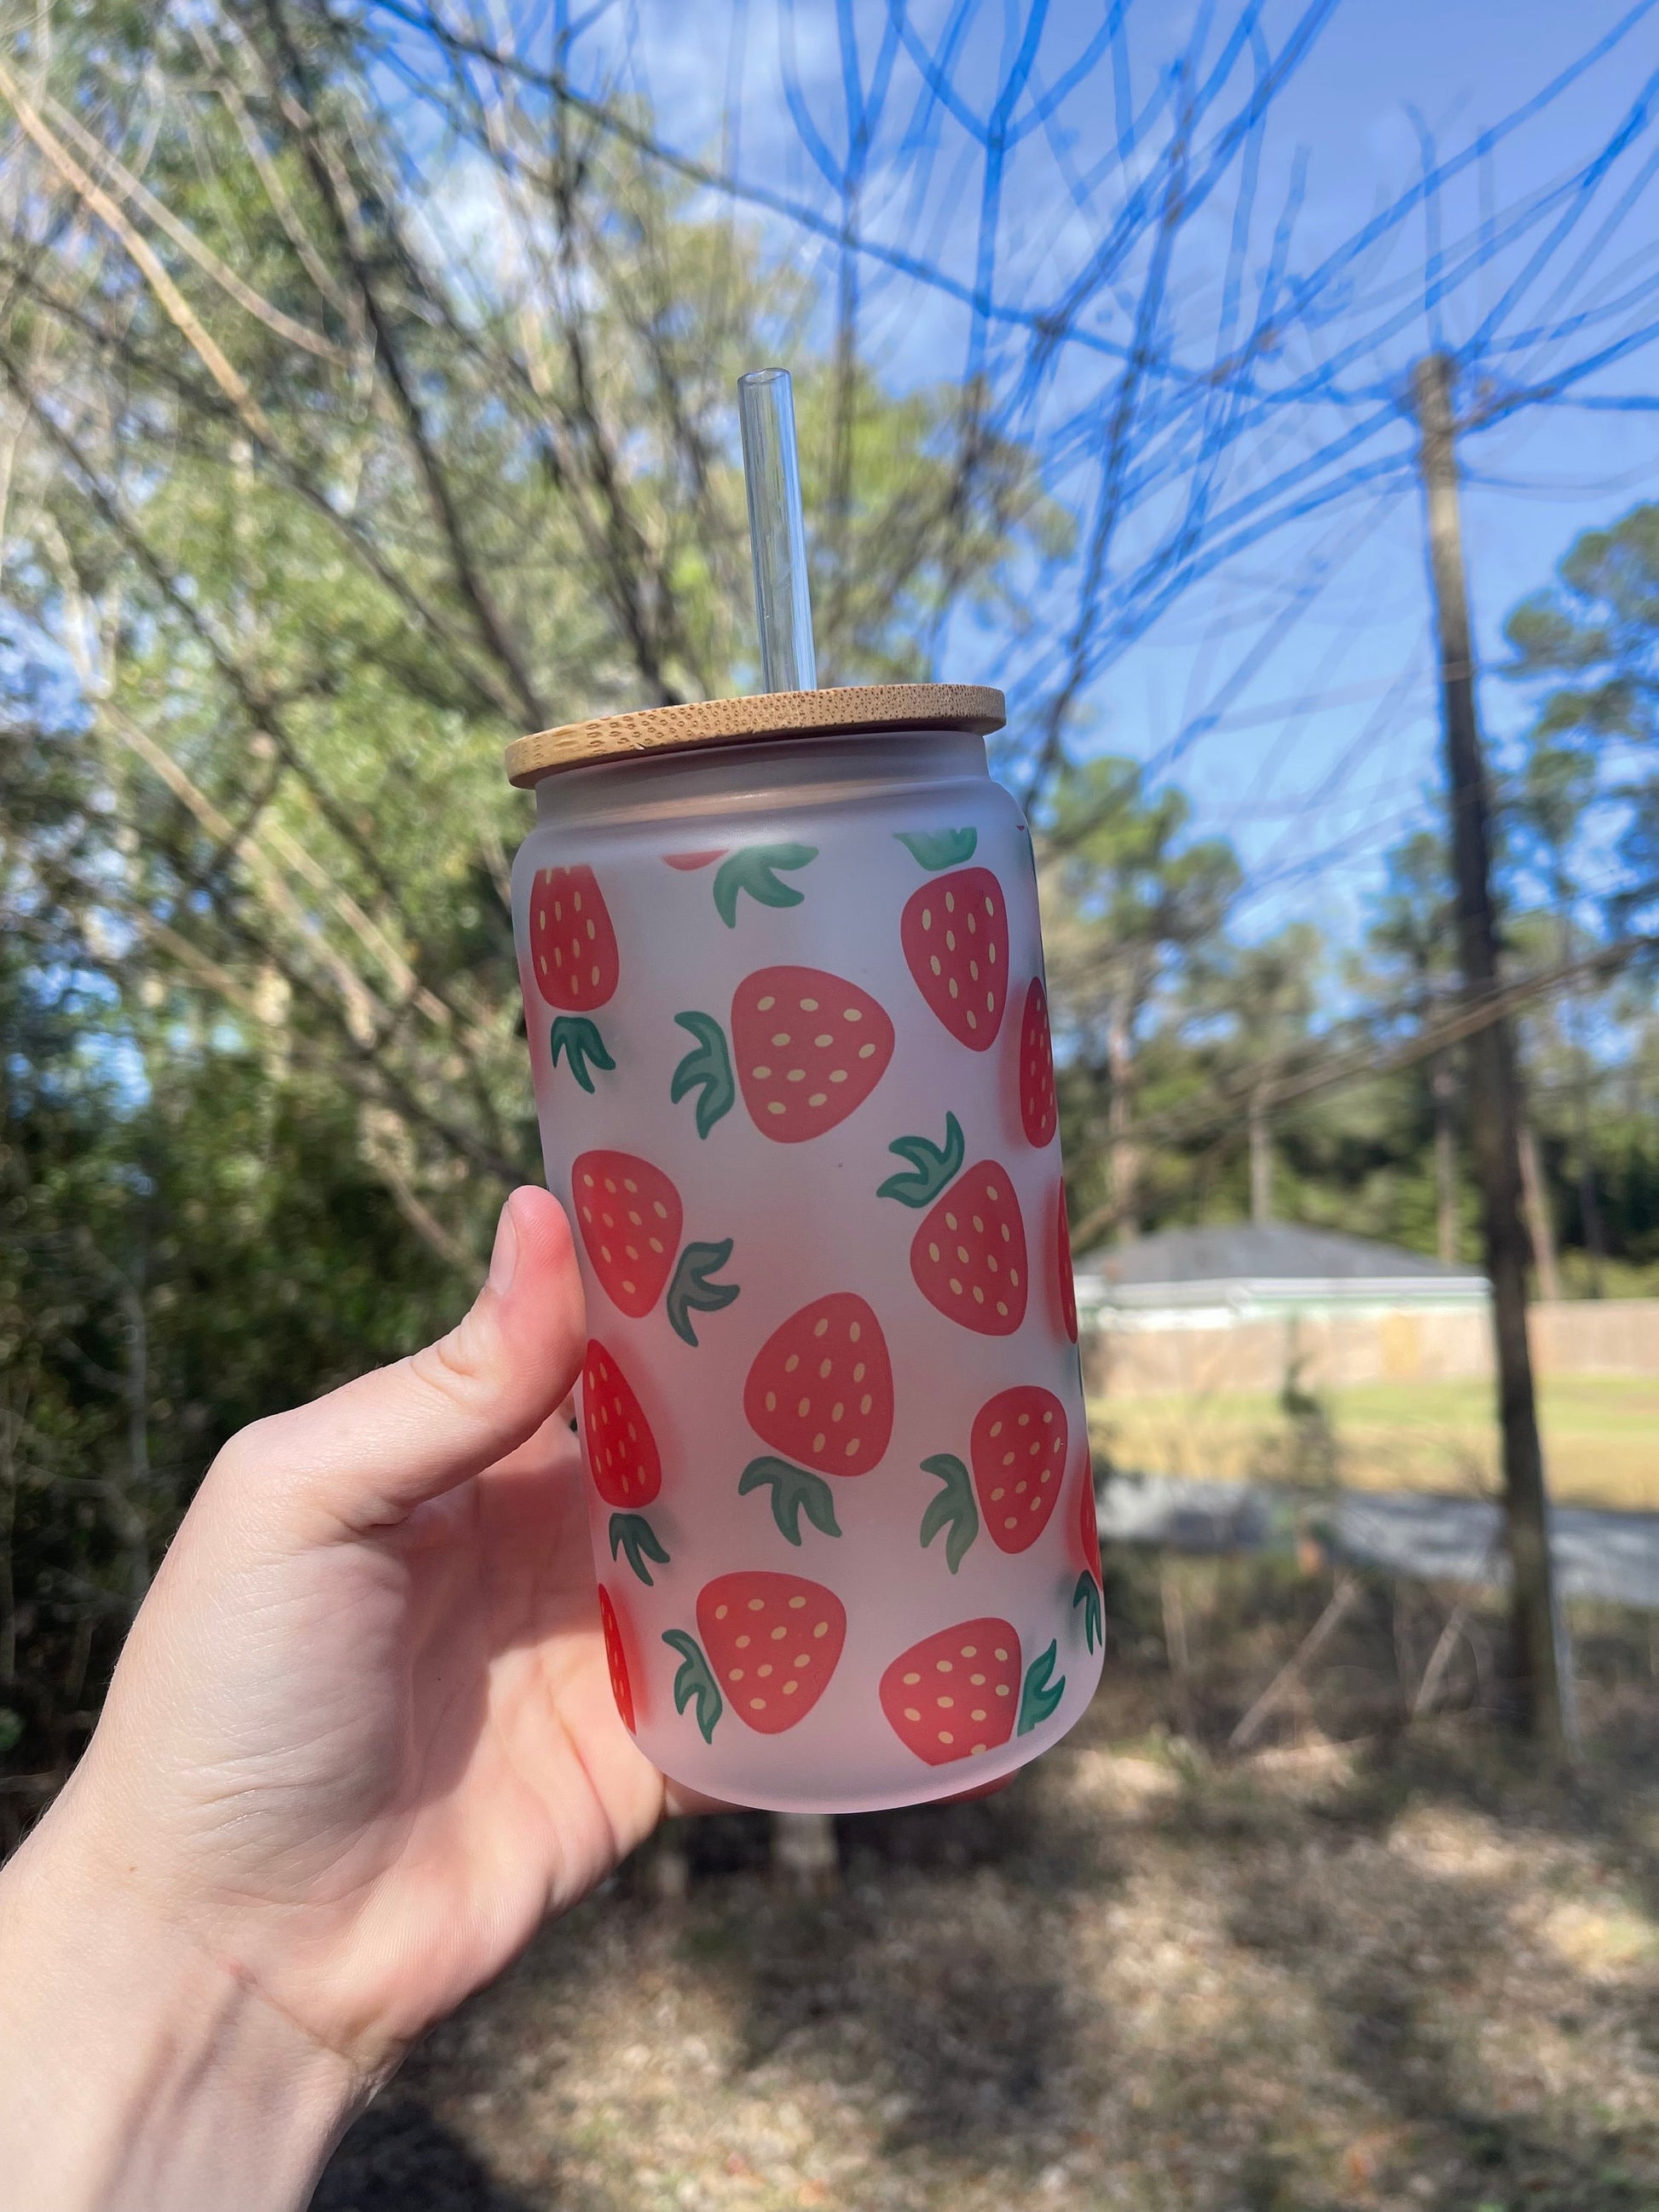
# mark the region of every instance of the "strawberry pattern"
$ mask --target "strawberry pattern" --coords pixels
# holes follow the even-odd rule
[[[604,1645],[615,1704],[650,1758],[679,1781],[739,1803],[850,1810],[948,1793],[965,1761],[1002,1773],[1044,1747],[1082,1711],[1098,1670],[1104,1626],[1059,1148],[1057,1098],[1028,836],[1010,799],[984,779],[942,784],[936,801],[801,803],[688,827],[547,823],[528,840],[515,878],[515,914],[550,1183],[569,1205],[592,1331],[578,1393]]]
[[[621,1718],[631,1734],[637,1725],[621,1610],[603,1583],[598,1590],[602,1638],[613,1696]]]
[[[738,1296],[739,1285],[714,1279],[732,1256],[732,1239],[679,1245],[684,1210],[678,1188],[666,1175],[641,1157],[602,1149],[579,1156],[572,1169],[572,1200],[576,1223],[592,1273],[609,1298],[623,1314],[637,1320],[652,1311],[665,1291],[665,1306],[671,1328],[694,1348],[699,1343],[692,1316],[721,1310]]]
[[[1103,1641],[1103,1574],[1099,1540],[1098,1511],[1092,1462],[1085,1441],[1078,1484],[1077,1524],[1081,1566],[1073,1593],[1073,1613],[1079,1616],[1087,1651],[1091,1654]]]
[[[836,1126],[860,1106],[878,1084],[892,1057],[896,1036],[892,1022],[878,1001],[854,983],[827,971],[799,965],[755,970],[740,982],[731,1006],[731,1048],[718,1020],[699,1011],[681,1012],[674,1018],[697,1042],[676,1066],[670,1093],[672,1103],[695,1096],[697,1133],[704,1137],[732,1106],[738,1091],[756,1128],[775,1143],[805,1143]]]
[[[953,1036],[975,1052],[989,1051],[1000,1030],[1006,996],[1009,941],[1006,902],[998,878],[983,866],[956,871],[915,891],[904,908],[901,934],[905,959],[915,982],[934,1014]]]
[[[1021,1025],[1019,1091],[1022,1127],[1028,1143],[1041,1150],[1053,1140],[1058,1127],[1058,1109],[1052,1047],[1045,989],[1042,980],[1034,976],[1028,987]]]
[[[612,1000],[619,981],[619,954],[614,923],[591,866],[550,866],[537,872],[532,885],[527,926],[530,969],[541,1000],[559,1012],[550,1025],[550,1040],[553,1064],[563,1055],[579,1086],[591,1093],[594,1089],[591,1066],[613,1073],[615,1064],[590,1013]]]

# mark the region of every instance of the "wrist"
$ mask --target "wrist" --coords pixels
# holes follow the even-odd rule
[[[306,2203],[327,2153],[369,2087],[342,2056],[318,2044],[237,1973],[160,1919],[123,1885],[120,1868],[90,1865],[49,1817],[0,1875],[0,2165],[18,2203],[74,2212],[288,2212]]]

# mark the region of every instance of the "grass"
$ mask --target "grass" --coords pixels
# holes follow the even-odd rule
[[[1497,1693],[1498,1614],[1476,1615],[1446,1679],[1447,1709],[1408,1729],[1402,1715],[1439,1632],[1447,1601],[1419,1587],[1373,1583],[1257,1757],[1231,1759],[1226,1734],[1322,1608],[1331,1585],[1274,1562],[1170,1561],[1139,1554],[1109,1560],[1109,1667],[1101,1695],[1068,1741],[992,1800],[841,1821],[842,1888],[810,1903],[779,1895],[765,1875],[766,1822],[750,1814],[689,1825],[690,1893],[677,1905],[654,1901],[647,1862],[541,1939],[505,1978],[435,2034],[350,2134],[322,2184],[314,2212],[1650,2212],[1659,2198],[1659,1668],[1647,1620],[1608,1608],[1574,1610],[1589,1754],[1574,1781],[1536,1771],[1501,1737],[1483,1702]],[[1163,1628],[1178,1607],[1188,1661],[1172,1680]]]
[[[1359,1487],[1485,1492],[1498,1486],[1498,1449],[1491,1383],[1481,1382],[1374,1384],[1317,1393],[1310,1412],[1291,1421],[1273,1394],[1223,1393],[1098,1400],[1091,1406],[1091,1434],[1115,1464],[1129,1470],[1224,1479],[1268,1479],[1302,1473]],[[1574,1376],[1547,1379],[1540,1387],[1540,1405],[1551,1488],[1559,1500],[1637,1510],[1659,1510],[1659,1376]]]

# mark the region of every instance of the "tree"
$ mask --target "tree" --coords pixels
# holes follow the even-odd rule
[[[1103,1152],[1108,1201],[1120,1237],[1137,1233],[1148,1197],[1148,1159],[1132,1129],[1140,1103],[1139,1066],[1149,1023],[1192,953],[1219,931],[1241,878],[1237,860],[1221,841],[1190,837],[1190,804],[1174,788],[1150,795],[1139,764],[1104,755],[1064,775],[1039,819],[1039,878],[1043,902],[1047,964],[1057,1029],[1072,1062],[1067,1097],[1087,1098],[1074,1133],[1077,1152]]]
[[[1265,1224],[1273,1214],[1273,1109],[1279,1086],[1292,1073],[1308,1044],[1325,951],[1320,932],[1312,923],[1295,921],[1270,939],[1249,943],[1213,945],[1194,968],[1194,986],[1196,1006],[1206,1030],[1217,1032],[1204,1051],[1220,1081],[1244,1096],[1249,1218]]]
[[[1556,583],[1521,602],[1504,625],[1515,656],[1504,673],[1541,695],[1528,742],[1540,768],[1529,773],[1535,798],[1561,822],[1564,805],[1576,811],[1573,829],[1592,807],[1615,815],[1624,878],[1612,902],[1615,916],[1626,926],[1659,898],[1659,504],[1639,505],[1609,527],[1581,532],[1558,566]]]
[[[1,1193],[9,1232],[0,1261],[0,1741],[47,1786],[66,1770],[126,1620],[204,1465],[235,1426],[428,1337],[477,1267],[499,1197],[537,1158],[507,896],[507,854],[524,817],[500,770],[501,742],[533,724],[748,683],[747,544],[732,418],[737,373],[783,347],[800,371],[809,492],[819,506],[831,441],[821,425],[826,365],[798,337],[811,295],[594,125],[534,139],[509,101],[487,118],[490,161],[460,172],[397,134],[397,104],[347,27],[281,3],[255,10],[95,9],[0,57],[11,126],[0,177],[0,621]],[[927,637],[943,603],[995,605],[1014,549],[1052,550],[1051,522],[1028,456],[988,434],[966,496],[941,444],[951,402],[924,391],[896,399],[864,376],[853,384],[842,522],[854,572],[824,641],[848,677],[927,673]]]
[[[114,830],[96,890],[134,963],[194,994],[273,1059],[354,1097],[354,1140],[415,1230],[455,1269],[473,1267],[502,1188],[535,1159],[506,895],[506,856],[523,817],[498,768],[501,740],[539,722],[740,688],[750,676],[746,536],[732,424],[736,374],[781,346],[799,362],[803,416],[816,423],[830,369],[798,336],[811,295],[730,226],[691,216],[686,190],[596,122],[568,116],[550,146],[506,85],[468,108],[465,147],[412,145],[370,47],[321,9],[274,3],[209,19],[181,7],[146,23],[112,8],[68,28],[28,84],[0,68],[13,115],[0,344],[11,446],[9,578],[14,611],[33,649],[70,667]],[[1028,457],[987,433],[965,493],[942,446],[952,402],[925,392],[895,399],[854,375],[840,450],[821,427],[806,441],[809,497],[821,513],[826,471],[845,474],[836,514],[849,574],[822,636],[825,660],[846,678],[920,675],[940,605],[994,601],[1016,547],[1047,547],[1048,513]]]
[[[1413,832],[1386,857],[1386,888],[1366,937],[1370,948],[1383,962],[1385,977],[1391,974],[1405,982],[1419,1026],[1431,1021],[1449,1001],[1453,990],[1450,886],[1443,840],[1431,830]],[[1431,1106],[1437,1255],[1443,1262],[1452,1264],[1457,1258],[1458,1197],[1455,1107],[1456,1080],[1451,1052],[1443,1049],[1431,1055],[1426,1080]]]
[[[1445,352],[1422,358],[1413,374],[1429,573],[1439,658],[1449,852],[1455,885],[1459,965],[1466,1009],[1484,1017],[1468,1043],[1472,1153],[1481,1197],[1486,1268],[1491,1287],[1506,1533],[1512,1574],[1511,1622],[1516,1674],[1527,1726],[1541,1741],[1559,1744],[1571,1729],[1571,1695],[1564,1669],[1549,1540],[1548,1506],[1527,1323],[1527,1234],[1522,1218],[1522,1104],[1519,1072],[1509,1013],[1500,996],[1499,941],[1495,911],[1488,776],[1476,704],[1474,655],[1463,559],[1454,395],[1459,364]]]
[[[1572,970],[1582,948],[1577,911],[1580,897],[1574,873],[1575,850],[1586,812],[1595,797],[1595,763],[1583,750],[1534,731],[1510,805],[1515,830],[1538,862],[1550,907],[1550,950],[1564,970]],[[1589,1259],[1589,1285],[1592,1297],[1602,1296],[1607,1249],[1598,1198],[1590,1114],[1591,1059],[1587,1042],[1588,1009],[1583,981],[1575,975],[1563,992],[1559,1010],[1570,1098],[1581,1231]]]

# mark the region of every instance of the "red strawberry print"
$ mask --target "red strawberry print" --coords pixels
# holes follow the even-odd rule
[[[619,1715],[631,1734],[636,1728],[635,1710],[618,1609],[603,1583],[598,1592],[604,1645],[613,1694]]]
[[[617,989],[619,970],[617,944],[610,915],[592,868],[580,866],[538,870],[532,882],[529,923],[531,959],[538,992],[548,1006],[565,1010],[552,1022],[550,1038],[550,1060],[556,1067],[562,1054],[578,1085],[591,1094],[594,1088],[589,1064],[610,1072],[616,1065],[589,1013],[609,1001]]]
[[[930,1007],[953,1036],[973,1050],[984,1052],[994,1044],[1000,1026],[1006,996],[1009,939],[1006,902],[998,879],[988,869],[969,866],[933,879],[912,895],[901,916],[901,941],[908,969]]]
[[[654,1501],[661,1488],[662,1470],[659,1450],[645,1412],[616,1358],[596,1338],[588,1342],[582,1376],[582,1413],[586,1461],[594,1485],[603,1500],[614,1508],[608,1531],[612,1559],[625,1552],[632,1571],[647,1586],[653,1585],[647,1561],[667,1565],[669,1556],[641,1508]]]
[[[1028,1142],[1035,1147],[1044,1147],[1052,1141],[1058,1126],[1057,1099],[1046,994],[1041,979],[1034,977],[1028,988],[1021,1028],[1019,1094],[1022,1125]]]
[[[748,1423],[776,1455],[750,1461],[739,1480],[739,1495],[769,1489],[775,1525],[789,1542],[801,1544],[800,1515],[826,1535],[840,1535],[832,1496],[822,1476],[859,1476],[876,1467],[887,1451],[894,1419],[893,1376],[888,1347],[877,1316],[861,1297],[843,1291],[820,1297],[787,1318],[756,1354],[745,1383],[744,1403]]]
[[[537,872],[532,884],[530,916],[532,956],[538,988],[550,1006],[587,1013],[608,1002],[617,989],[619,967],[617,939],[608,910],[592,868],[579,866],[546,868]]]
[[[1025,1551],[1035,1542],[1051,1517],[1060,1498],[1067,1456],[1069,1424],[1064,1407],[1054,1394],[1036,1385],[1020,1385],[1000,1392],[982,1406],[972,1424],[970,1454],[982,1523],[998,1548],[1011,1554]]]
[[[1010,1176],[996,1162],[984,1161],[968,1167],[927,1213],[913,1239],[910,1257],[912,1276],[927,1300],[948,1317],[980,1334],[995,1336],[1012,1334],[1024,1321],[1028,1293],[1027,1249],[1023,1218]]]
[[[662,855],[665,865],[679,872],[696,872],[722,858],[726,848],[721,848]]]
[[[879,1686],[880,1704],[890,1725],[909,1750],[933,1766],[981,1754],[1006,1744],[1015,1731],[1022,1675],[1020,1638],[1010,1623],[996,1617],[981,1617],[949,1627],[912,1645],[885,1669]]]
[[[595,1151],[581,1154],[572,1165],[572,1193],[580,1234],[602,1289],[623,1314],[640,1319],[651,1311],[665,1286],[678,1249],[684,1215],[679,1193],[667,1175],[641,1158],[621,1152]]]
[[[1011,1180],[1000,1165],[986,1160],[963,1170],[965,1145],[957,1117],[947,1112],[943,1146],[919,1135],[896,1139],[888,1149],[910,1164],[908,1171],[891,1176],[878,1187],[878,1194],[911,1207],[932,1206],[913,1240],[910,1256],[913,1278],[929,1301],[949,1317],[981,1334],[1006,1336],[1018,1330],[1024,1317],[1028,1295],[1026,1243],[1023,1218]]]
[[[696,1624],[710,1667],[738,1717],[758,1733],[776,1734],[797,1725],[817,1702],[836,1671],[845,1643],[847,1614],[838,1596],[817,1582],[766,1571],[722,1575],[702,1588],[696,1602]]]
[[[872,1091],[890,1062],[895,1042],[893,1024],[878,1001],[861,988],[823,970],[801,967],[775,967],[757,971],[738,986],[732,1008],[732,1036],[738,1077],[748,1112],[762,1133],[779,1143],[796,1143],[818,1136],[846,1119]]]
[[[674,1018],[697,1042],[675,1070],[670,1093],[673,1102],[696,1091],[697,1133],[703,1138],[733,1106],[739,1085],[747,1111],[763,1135],[778,1143],[802,1143],[821,1135],[847,1118],[870,1096],[891,1061],[895,1039],[892,1021],[878,1001],[858,986],[828,971],[794,965],[758,969],[739,983],[731,1006],[731,1050],[719,1021],[705,1012],[688,1011]]]
[[[635,1508],[650,1504],[660,1492],[662,1470],[658,1446],[642,1407],[613,1355],[596,1338],[588,1343],[583,1372],[583,1419],[589,1467],[597,1489],[606,1503],[620,1508]]]
[[[893,1380],[889,1351],[878,1317],[861,1297],[842,1291],[817,1299],[785,1321],[764,1343],[751,1365],[744,1389],[744,1409],[751,1428],[775,1449],[824,1474],[850,1476],[866,1474],[884,1457],[890,1437],[894,1408]]]
[[[1075,1345],[1079,1339],[1079,1326],[1066,1192],[1063,1180],[1058,1187],[1055,1210],[1055,1285],[1061,1323],[1070,1341]]]
[[[678,1188],[664,1172],[640,1157],[614,1151],[596,1151],[578,1156],[572,1167],[572,1195],[579,1230],[599,1283],[617,1309],[630,1318],[642,1318],[652,1311],[667,1285],[666,1310],[671,1328],[694,1348],[698,1343],[692,1315],[721,1310],[738,1296],[738,1285],[712,1279],[731,1258],[733,1240],[688,1243],[675,1264],[684,1212]]]

